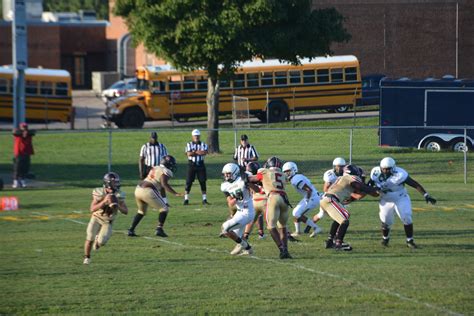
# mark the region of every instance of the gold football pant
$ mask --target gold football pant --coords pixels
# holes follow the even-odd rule
[[[282,195],[275,193],[271,193],[268,197],[267,202],[267,206],[265,214],[268,229],[279,228],[283,228],[287,226],[288,216],[289,218],[288,211],[288,206],[284,199]]]

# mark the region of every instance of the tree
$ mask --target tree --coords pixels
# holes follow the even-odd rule
[[[299,63],[300,58],[320,56],[330,53],[330,43],[350,40],[350,36],[343,27],[343,17],[333,8],[327,9],[311,10],[311,0],[117,0],[114,12],[125,19],[135,43],[143,43],[147,50],[164,59],[179,69],[186,71],[205,69],[208,74],[208,91],[207,98],[208,120],[208,141],[210,152],[219,152],[218,128],[219,98],[219,79],[230,77],[241,62],[255,58],[272,57],[295,64]]]

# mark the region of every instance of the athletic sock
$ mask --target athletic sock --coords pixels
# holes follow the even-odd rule
[[[167,216],[168,212],[161,212],[159,213],[158,222],[158,227],[163,227],[164,224]]]
[[[407,241],[409,241],[413,239],[413,224],[408,224],[410,225],[404,225],[404,228],[407,239]]]
[[[296,222],[294,223],[295,227],[295,232],[296,234],[300,234],[301,232],[300,226],[300,222]]]
[[[134,231],[136,227],[142,219],[144,216],[143,214],[137,213],[134,218],[131,226],[129,229],[130,231]]]
[[[189,200],[189,194],[185,194],[184,198],[185,200]]]
[[[166,205],[167,203],[168,205],[168,201],[167,197],[162,197],[162,198]]]
[[[306,224],[310,226],[314,229],[317,229],[318,227],[313,221],[312,219],[308,218],[306,222]]]
[[[202,194],[202,198],[203,200],[207,200],[207,195],[206,194]]]

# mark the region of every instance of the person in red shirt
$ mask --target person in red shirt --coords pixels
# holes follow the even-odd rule
[[[13,129],[14,143],[14,160],[13,183],[13,188],[17,188],[20,186],[24,188],[26,187],[26,182],[25,180],[30,168],[30,156],[34,154],[32,139],[36,132],[28,129],[28,125],[25,123],[21,123],[18,129]]]

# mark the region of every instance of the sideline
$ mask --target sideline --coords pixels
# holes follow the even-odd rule
[[[463,314],[441,307],[412,298],[393,291],[369,286],[359,281],[352,280],[339,275],[306,267],[300,264],[279,260],[267,258],[263,258],[254,255],[243,258],[247,258],[260,261],[268,262],[281,265],[288,266],[301,270],[324,276],[329,277],[343,281],[352,285],[356,285],[364,289],[376,292],[381,292],[393,297],[395,297],[401,300],[413,303],[417,305],[422,305],[430,309],[445,313],[451,315],[462,316]],[[139,238],[166,243],[168,244],[186,248],[201,250],[205,250],[209,252],[216,253],[228,254],[228,251],[200,246],[187,245],[177,242],[170,241],[163,238],[144,236]],[[57,218],[59,219],[83,225],[87,225],[88,223],[68,218]],[[38,212],[31,212],[34,214],[42,216],[53,217],[50,214]],[[127,233],[123,231],[113,230],[114,233],[123,234]]]

